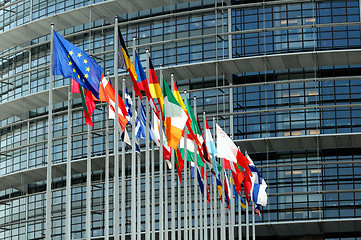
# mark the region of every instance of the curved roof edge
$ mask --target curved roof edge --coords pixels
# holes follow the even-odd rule
[[[311,135],[301,136],[279,137],[258,139],[240,140],[234,142],[240,147],[242,153],[246,148],[249,153],[253,153],[271,151],[295,151],[303,149],[311,150],[316,148],[318,142],[321,149],[334,149],[348,147],[361,148],[361,133],[351,133],[347,134],[331,134]],[[23,187],[24,183],[29,184],[46,180],[47,174],[47,169],[46,165],[41,167],[35,168],[0,176],[0,191],[5,189],[14,188],[26,192],[26,187]],[[81,173],[85,173],[87,168],[87,159],[73,160],[71,164],[72,168],[72,174]],[[53,164],[52,168],[53,176],[52,174],[53,179],[66,176],[66,161],[58,164]],[[91,158],[92,164],[92,171],[104,169],[105,165],[105,156]],[[130,166],[131,162],[130,152],[126,152],[127,155],[125,164]],[[110,168],[113,168],[113,153],[110,157]],[[158,151],[155,151],[155,158],[159,158]]]
[[[261,56],[245,57],[214,61],[195,63],[166,67],[162,69],[163,75],[167,79],[173,72],[176,80],[191,79],[203,77],[215,76],[216,72],[216,68],[218,68],[218,74],[233,74],[274,70],[320,67],[347,65],[361,65],[361,59],[360,57],[361,49],[346,49],[348,50],[318,51],[280,54],[276,54]],[[23,118],[24,112],[47,106],[48,104],[48,91],[43,91],[6,102],[0,104],[0,120],[15,116]],[[53,90],[54,96],[53,103],[59,103],[67,100],[67,85]],[[120,80],[123,75],[120,75]]]
[[[61,30],[87,23],[89,22],[89,13],[91,10],[91,20],[94,21],[103,18],[108,19],[109,22],[113,22],[113,17],[119,15],[127,13],[130,8],[133,11],[137,11],[160,7],[169,5],[169,2],[162,0],[135,0],[131,1],[117,0],[111,0],[94,4],[74,9],[39,19],[11,29],[0,34],[0,52],[16,46],[26,46],[32,40],[48,34],[50,33],[51,23],[54,23],[54,30]],[[174,0],[173,4],[195,1],[196,0]]]

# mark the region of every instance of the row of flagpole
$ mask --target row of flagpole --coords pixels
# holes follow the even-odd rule
[[[117,240],[121,236],[123,240],[126,235],[126,219],[125,164],[125,142],[122,142],[122,166],[119,165],[119,123],[119,103],[118,64],[119,50],[118,19],[115,17],[114,34],[114,89],[115,93],[114,122],[114,158],[113,233]],[[206,171],[206,164],[204,163],[203,177],[204,181],[203,198],[198,199],[198,189],[196,178],[190,178],[189,192],[184,192],[184,233],[185,239],[203,239],[208,238],[208,209],[211,205],[207,203],[208,182]],[[154,182],[155,178],[154,153],[154,142],[152,142],[152,152],[149,148],[150,142],[149,123],[150,103],[146,100],[145,174],[145,235],[147,239],[155,237],[155,193]],[[132,130],[131,153],[131,236],[132,240],[141,239],[141,214],[142,210],[141,191],[141,172],[140,165],[141,157],[137,158],[135,138],[136,116],[133,111],[131,119]],[[169,222],[168,215],[168,188],[169,184],[167,165],[164,165],[163,151],[163,120],[160,116],[159,177],[159,239],[168,239],[168,226]],[[66,197],[67,201],[66,210],[66,238],[70,240],[71,230],[71,153],[70,145],[71,141],[71,83],[69,87],[68,107],[67,152],[67,166]],[[50,238],[51,233],[49,229],[51,222],[50,214],[51,210],[51,195],[52,163],[51,159],[52,143],[51,125],[52,119],[52,82],[53,76],[51,63],[49,91],[49,116],[47,181],[47,207],[46,219],[47,223],[46,236]],[[91,239],[91,218],[92,214],[91,205],[91,128],[88,126],[87,159],[86,211],[86,239]],[[178,181],[178,226],[175,225],[175,164],[174,154],[172,150],[171,161],[172,170],[170,175],[171,179],[171,227],[171,239],[175,239],[175,229],[178,228],[178,237],[181,230],[181,187]],[[105,237],[109,239],[109,183],[110,179],[109,152],[109,125],[107,116],[106,131],[105,186]],[[214,199],[213,205],[210,209],[210,219],[213,229],[217,229],[218,214],[215,200],[217,193],[217,184],[212,184],[211,191]],[[226,238],[225,195],[221,194],[221,240]],[[234,239],[234,232],[231,224],[235,222],[234,213],[234,204],[228,215],[229,237]],[[187,190],[188,182],[187,153],[185,153],[184,169],[184,189]],[[194,141],[194,167],[198,170],[197,153],[197,145]],[[246,238],[249,239],[248,212],[248,205],[246,205]],[[187,203],[190,208],[194,202],[194,235],[193,231],[193,215],[191,207],[189,216]],[[221,184],[225,182],[224,173],[224,164],[222,160]],[[213,232],[211,227],[210,239],[217,239],[218,231]],[[147,76],[149,80],[149,53],[147,49]],[[52,26],[51,58],[53,60],[53,24]],[[239,238],[242,236],[240,218],[241,210],[239,210]],[[133,88],[132,101],[136,107],[136,93]],[[171,88],[174,93],[174,75],[171,74]],[[119,169],[121,169],[121,195],[119,191]],[[125,80],[123,78],[122,90],[124,100],[125,98]],[[253,233],[253,238],[255,237],[254,222],[254,211],[252,211]],[[197,117],[196,99],[194,99],[193,110]],[[185,148],[187,151],[187,133],[185,133],[184,142]],[[228,196],[233,199],[233,186]],[[150,191],[149,183],[152,176],[152,191]],[[164,79],[161,67],[160,72],[160,80]],[[141,110],[141,101],[138,100],[138,110]],[[215,134],[215,121],[213,117],[213,131]],[[222,192],[226,193],[224,184],[222,184]],[[135,40],[132,54],[135,56]],[[204,126],[205,130],[205,112],[203,112]],[[152,199],[152,210],[148,200]],[[160,81],[161,89],[163,89],[163,81]],[[239,209],[242,205],[239,197]],[[119,223],[120,216],[122,221]],[[192,186],[194,191],[192,194]],[[119,215],[121,208],[121,216]],[[119,232],[120,223],[121,227]]]

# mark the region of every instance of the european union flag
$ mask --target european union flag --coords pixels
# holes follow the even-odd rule
[[[91,57],[86,53],[78,48],[54,31],[53,44],[53,75],[62,75],[66,78],[70,78],[74,79],[83,87],[88,90],[92,92],[95,97],[99,99],[99,87],[101,79],[101,74],[103,70],[92,57]]]

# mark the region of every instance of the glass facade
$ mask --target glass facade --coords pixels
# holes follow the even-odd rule
[[[361,69],[361,60],[351,61],[351,53],[358,53],[361,46],[360,23],[360,2],[355,0],[301,1],[293,2],[289,1],[207,0],[182,2],[177,0],[151,9],[145,7],[135,10],[129,4],[127,13],[119,13],[120,28],[129,51],[136,45],[142,65],[146,66],[146,52],[148,48],[158,75],[160,67],[187,72],[193,64],[215,63],[214,73],[192,73],[194,77],[189,79],[175,79],[180,90],[187,90],[191,105],[196,108],[202,125],[202,112],[205,111],[210,127],[216,122],[235,140],[243,152],[248,151],[268,185],[268,205],[262,208],[261,217],[255,217],[257,239],[274,239],[310,236],[315,239],[360,239],[361,199]],[[86,239],[89,224],[92,239],[105,239],[117,232],[124,233],[129,239],[132,234],[132,198],[137,197],[137,234],[143,239],[158,239],[162,233],[172,238],[184,239],[184,235],[197,235],[201,239],[214,236],[239,239],[239,225],[245,230],[246,214],[234,203],[230,211],[222,204],[209,176],[210,198],[205,215],[201,214],[203,201],[193,179],[185,179],[180,184],[174,170],[160,169],[159,158],[152,158],[151,174],[149,179],[143,151],[139,163],[136,194],[132,192],[130,147],[126,147],[125,178],[119,178],[120,201],[127,207],[119,210],[120,226],[114,227],[114,179],[113,175],[114,139],[114,126],[111,120],[107,131],[107,105],[98,102],[92,118],[94,125],[91,131],[91,144],[88,145],[88,129],[84,121],[80,97],[73,95],[71,118],[71,125],[68,121],[68,105],[67,92],[69,81],[61,76],[54,76],[54,101],[50,134],[48,121],[49,109],[48,105],[50,54],[50,31],[46,31],[41,37],[25,39],[22,45],[8,48],[0,53],[0,153],[0,182],[5,183],[0,189],[0,239],[47,239],[46,205],[50,195],[51,213],[51,239]],[[45,29],[36,22],[49,20],[55,15],[64,18],[57,21],[71,21],[70,11],[89,8],[90,16],[79,25],[56,31],[77,46],[93,56],[114,80],[114,38],[112,17],[93,18],[101,9],[100,5],[111,1],[68,1],[10,0],[1,2],[0,21],[0,35],[12,42],[23,25],[40,33]],[[250,59],[267,59],[276,55],[285,67],[272,69],[272,64],[266,60],[253,63],[264,67],[264,71],[225,71],[222,64],[237,65],[239,61]],[[315,60],[322,51],[334,56],[329,64],[320,64],[324,60],[318,58],[314,67],[297,67],[300,59],[295,57],[310,53]],[[69,149],[73,168],[71,182],[71,226],[67,225],[67,208],[66,167]],[[86,164],[89,152],[92,160],[91,187],[91,199],[87,199],[87,177]],[[51,159],[53,172],[50,193],[47,188],[47,160]],[[108,183],[105,161],[110,156],[110,180]],[[308,230],[301,234],[292,226],[295,222]],[[48,158],[48,138],[52,137],[52,155]],[[323,226],[318,232],[309,226],[315,223]],[[286,224],[288,231],[277,230],[278,224]],[[342,228],[342,223],[350,223],[354,228]],[[346,52],[347,57],[337,58],[336,54]],[[105,148],[109,132],[109,155]],[[91,207],[89,223],[87,216],[89,201]],[[146,6],[145,2],[136,0],[138,6]],[[68,128],[72,129],[69,143],[67,134]],[[159,180],[161,171],[165,176],[166,181]],[[253,149],[242,149],[247,143]],[[123,143],[119,141],[119,154]],[[119,69],[119,74],[124,75],[125,71]],[[208,231],[201,231],[206,224]]]

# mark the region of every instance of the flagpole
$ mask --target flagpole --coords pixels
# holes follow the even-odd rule
[[[249,230],[249,212],[248,199],[246,199],[246,240],[249,240],[250,239]]]
[[[137,207],[137,215],[136,219],[137,223],[137,240],[141,240],[141,192],[140,194],[141,188],[140,189],[141,181],[141,153],[139,152],[140,153],[136,153],[137,164],[136,165],[137,169],[136,180],[137,185],[137,189],[136,193],[137,197],[136,203]],[[136,39],[134,35],[133,37],[133,64],[135,61],[136,41]],[[135,115],[137,103],[136,105],[136,100],[134,97],[133,104],[133,110],[132,114]],[[134,141],[136,141],[140,149],[140,140],[139,143],[137,137],[135,137]],[[138,99],[138,112],[140,109],[140,99]],[[140,116],[139,114],[138,118],[139,124],[140,122]],[[136,122],[133,123],[136,124]]]
[[[239,226],[238,229],[238,238],[241,239],[242,239],[242,227],[241,223],[242,217],[242,209],[241,202],[242,204],[241,198],[242,200],[242,195],[240,194],[238,201],[239,210],[238,215]]]
[[[136,199],[137,194],[136,192],[137,188],[136,187],[136,167],[135,140],[135,115],[133,112],[131,120],[132,128],[132,138],[131,143],[132,147],[131,154],[131,161],[132,159],[131,166],[131,190],[132,194],[131,199],[131,238],[132,240],[136,240],[137,230],[137,218],[136,213],[137,215],[136,206],[137,208]],[[132,100],[134,104],[135,102],[135,92],[133,87],[132,92]]]
[[[51,43],[50,50],[51,54],[50,58],[50,62],[49,85],[49,94],[48,117],[48,137],[47,160],[47,172],[46,195],[46,220],[45,218],[46,224],[46,239],[51,239],[52,221],[51,217],[52,205],[52,190],[51,186],[52,180],[52,155],[53,137],[52,132],[53,123],[52,125],[53,120],[52,116],[53,112],[53,59],[53,39],[54,25],[55,24],[51,23]]]
[[[154,147],[155,149],[154,141],[151,141],[151,147],[152,151],[151,158],[151,174],[152,178],[151,185],[151,227],[151,239],[154,240],[155,238],[155,179],[156,181],[155,172],[155,160]],[[147,48],[146,52],[146,56],[147,70],[146,68],[147,74],[147,78],[149,82],[150,70],[149,51]],[[156,120],[152,111],[152,123],[154,124]],[[147,110],[148,114],[149,110]],[[157,130],[157,128],[154,129]],[[147,235],[146,238],[147,240]]]
[[[184,182],[184,205],[183,203],[184,209],[184,232],[183,237],[184,235],[184,240],[188,240],[188,182],[187,184],[188,179],[187,156],[187,130],[185,130],[184,133]],[[185,89],[184,91],[184,96],[185,100],[187,97],[187,93]]]
[[[223,157],[221,162],[222,164],[221,179],[222,190],[221,203],[221,235],[220,239],[226,239],[225,224],[225,200],[225,187],[226,187],[224,183],[225,183],[225,178],[224,173],[225,175],[224,164],[224,159]]]
[[[255,204],[253,202],[252,204],[252,239],[254,240],[256,239],[255,224],[255,210],[254,212],[255,208]]]
[[[106,108],[106,141],[105,139],[106,145],[105,168],[105,200],[104,219],[104,233],[105,239],[109,239],[109,108],[110,107]],[[109,70],[107,70],[107,78],[109,81]]]
[[[154,142],[153,140],[151,143],[152,154],[151,155],[151,169],[152,173],[151,190],[151,228],[152,229],[151,234],[151,239],[154,240],[155,240],[155,182],[156,178],[155,173],[155,156],[154,152],[155,147]],[[154,124],[156,120],[153,113],[152,114],[152,123]],[[147,59],[149,60],[149,56]],[[154,129],[157,130],[157,128]]]
[[[136,158],[138,159],[137,164],[137,176],[136,174],[137,182],[137,239],[140,240],[141,240],[141,194],[141,152],[138,153],[137,151]],[[138,112],[140,113],[138,116],[139,125],[140,123],[141,100],[139,99],[137,99],[138,107]],[[139,147],[139,151],[140,151],[140,136],[139,134],[139,138],[136,137],[135,142],[136,140]],[[137,113],[136,112],[135,108],[136,104],[134,101],[134,103],[133,114]]]
[[[119,40],[118,31],[118,19],[115,15],[114,34],[114,67],[115,101],[115,108],[114,131],[114,175],[113,180],[114,178],[113,191],[113,208],[114,206],[113,215],[113,227],[114,239],[119,239],[119,156],[118,152],[119,146],[119,134],[118,130],[119,126],[118,109],[119,100],[118,89],[119,89],[118,82],[118,59],[119,51],[118,44]]]
[[[164,196],[164,178],[163,174],[164,170],[163,147],[163,116],[161,116],[162,111],[160,111],[160,138],[159,159],[159,207],[160,211],[159,222],[159,239],[162,240],[164,239],[164,210],[163,206]],[[163,80],[163,73],[162,66],[160,66],[160,79],[161,79],[160,83],[161,87],[163,83],[162,78]]]
[[[194,143],[194,150],[195,148],[194,155],[194,182],[194,200],[195,212],[195,221],[194,219],[195,225],[195,240],[198,240],[199,231],[198,220],[198,191],[196,178],[198,173],[196,173],[198,165],[197,162],[197,146],[195,142]],[[194,115],[197,116],[196,105],[196,97],[194,97],[194,107],[193,112],[194,110]]]
[[[87,129],[87,170],[86,179],[87,177],[86,184],[86,200],[87,198],[86,205],[86,240],[90,240],[91,236],[91,128],[88,124]]]
[[[126,189],[126,179],[125,170],[126,166],[125,161],[125,152],[126,144],[124,140],[122,143],[122,154],[121,173],[122,180],[121,193],[121,197],[122,195],[121,202],[121,210],[122,208],[121,215],[121,239],[124,240],[126,236]],[[125,79],[123,76],[122,83],[122,96],[124,100],[125,98],[125,87],[126,89],[125,83]]]
[[[204,207],[204,219],[203,217],[204,223],[203,222],[204,227],[204,239],[208,239],[207,226],[207,205],[208,184],[206,170],[206,162],[204,165],[204,172],[203,176],[204,180]],[[203,132],[205,132],[206,128],[206,120],[205,111],[203,111]],[[206,134],[204,134],[204,141],[206,144]]]
[[[229,97],[230,113],[231,113],[230,118],[230,134],[233,141],[234,135],[234,119],[233,112],[234,112],[233,105],[233,89],[232,84],[233,86],[232,79],[230,81]],[[230,239],[234,239],[234,234],[235,214],[235,204],[231,204],[230,209],[230,214],[229,227],[229,231]],[[233,182],[229,184],[232,186],[230,190],[230,199],[234,200],[233,199],[234,193]]]
[[[169,207],[168,202],[168,172],[169,164],[168,161],[166,166],[165,164],[165,170],[164,174],[165,182],[164,180],[165,186],[164,191],[165,199],[164,197],[165,208],[164,215],[165,219],[164,223],[165,233],[165,240],[168,240],[168,233],[169,229],[168,224],[169,224],[168,211]],[[162,90],[163,88],[163,70],[162,72],[160,84]],[[172,148],[171,151],[172,153]],[[163,160],[164,162],[164,159]]]
[[[189,196],[188,200],[189,210],[189,217],[187,225],[188,225],[189,231],[189,240],[192,240],[193,238],[193,224],[192,219],[193,214],[192,207],[192,177],[191,166],[190,168],[189,187]],[[187,132],[185,132],[185,150],[184,155],[187,157],[188,153],[187,140]],[[186,99],[188,99],[186,90],[184,90],[185,98]],[[186,157],[185,163],[185,167],[186,169],[187,163],[187,159]],[[189,181],[187,180],[189,179],[185,178],[186,181]],[[188,172],[188,169],[187,170]]]
[[[175,193],[175,176],[174,171],[176,167],[175,166],[174,153],[174,149],[171,149],[171,163],[173,167],[171,170],[171,238],[172,240],[175,239],[175,195],[174,197]],[[173,95],[174,93],[174,75],[175,74],[171,73],[171,89]]]
[[[214,220],[213,224],[214,230],[214,240],[217,240],[218,238],[218,219],[217,202],[217,184],[215,179],[215,184],[213,184],[213,193],[214,199],[213,203],[214,215]],[[215,117],[213,117],[213,139],[215,139],[216,128],[215,127]],[[217,161],[216,158],[215,161]]]
[[[150,239],[150,208],[148,199],[150,199],[150,188],[149,190],[150,178],[149,174],[150,170],[149,168],[150,162],[150,153],[149,144],[150,140],[149,127],[150,122],[149,121],[150,116],[149,115],[149,100],[147,100],[146,103],[146,138],[145,143],[146,147],[145,158],[145,200],[146,198],[145,205],[145,239]],[[149,51],[150,50],[146,49],[146,63],[147,81],[149,81]]]
[[[67,155],[66,176],[66,222],[65,239],[71,239],[71,185],[71,150],[72,128],[72,82],[73,80],[69,78],[68,100],[68,113],[67,111],[68,116],[67,123]]]

